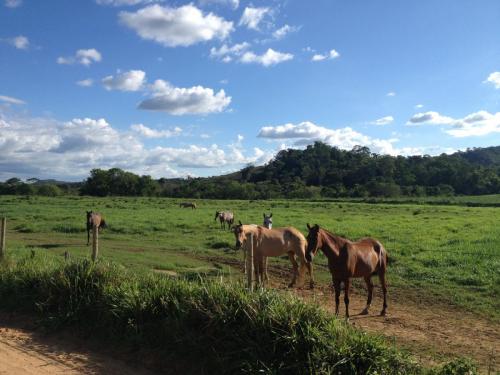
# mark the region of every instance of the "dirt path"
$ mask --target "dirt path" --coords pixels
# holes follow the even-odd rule
[[[474,359],[484,373],[500,371],[500,325],[483,317],[468,312],[458,307],[442,303],[431,297],[427,297],[411,291],[389,287],[388,296],[389,307],[387,316],[379,317],[382,303],[381,291],[376,284],[370,315],[357,315],[365,308],[367,294],[361,284],[356,282],[353,286],[350,301],[351,324],[364,330],[385,336],[411,351],[416,358],[425,365],[443,362],[458,356],[466,356]],[[288,266],[272,265],[269,270],[271,287],[293,295],[297,295],[307,301],[316,303],[333,314],[334,310],[333,291],[331,287],[325,284],[318,284],[314,290],[304,289],[288,289],[287,284],[290,278],[290,271]],[[231,265],[241,271],[243,267],[241,261],[217,258],[207,260]],[[341,298],[340,313],[344,317],[345,309],[342,292]]]
[[[134,374],[145,375],[153,374],[146,370],[133,367],[122,361],[100,354],[89,351],[83,341],[62,335],[55,335],[46,336],[34,333],[31,329],[26,329],[27,323],[19,323],[19,319],[14,320],[0,314],[0,374],[10,374],[23,375],[34,374],[38,375],[51,374],[83,374],[130,375]]]

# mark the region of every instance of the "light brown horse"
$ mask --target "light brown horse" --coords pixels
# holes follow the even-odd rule
[[[182,202],[178,205],[182,208],[189,208],[196,209],[197,207],[195,203],[191,202]]]
[[[276,257],[287,253],[293,267],[293,275],[289,287],[294,287],[297,283],[298,277],[300,286],[303,282],[303,274],[306,267],[310,276],[310,284],[313,288],[314,282],[312,268],[312,264],[306,261],[305,254],[307,244],[305,238],[301,232],[292,227],[269,229],[262,226],[250,225],[243,225],[241,222],[233,228],[236,240],[236,248],[238,249],[245,245],[250,235],[253,234],[254,254],[254,265],[256,278],[258,283],[264,282],[264,264],[263,259],[266,257]],[[300,268],[297,262],[297,257],[300,263]]]
[[[351,282],[350,279],[363,277],[366,283],[368,291],[368,295],[366,307],[360,314],[364,315],[368,314],[372,299],[374,285],[371,280],[371,276],[376,273],[379,277],[383,293],[383,308],[380,315],[385,315],[387,308],[387,286],[385,276],[387,268],[388,255],[382,244],[378,241],[372,238],[364,238],[358,241],[354,242],[331,233],[317,225],[311,226],[307,224],[309,231],[307,238],[308,243],[306,254],[306,259],[312,262],[313,258],[320,248],[328,259],[329,269],[332,275],[333,284],[335,291],[335,312],[337,316],[339,311],[340,288],[342,281],[344,284],[344,300],[346,308],[346,319],[349,319],[349,291]]]
[[[234,223],[234,216],[233,212],[229,211],[216,211],[214,220],[216,221],[218,217],[221,227],[221,229],[225,229],[226,223],[228,224],[228,229],[230,230]]]
[[[99,213],[91,211],[86,211],[86,225],[88,238],[87,239],[87,245],[91,244],[90,243],[90,232],[92,229],[94,225],[100,230],[106,228],[107,226],[105,221],[102,215]]]

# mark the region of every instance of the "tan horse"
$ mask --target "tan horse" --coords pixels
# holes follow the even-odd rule
[[[93,226],[96,226],[99,230],[105,228],[107,226],[105,221],[102,215],[99,213],[91,211],[86,211],[86,226],[88,238],[87,241],[87,245],[91,244],[90,243],[90,231],[92,230]]]
[[[233,212],[229,211],[216,211],[214,219],[215,222],[218,218],[219,219],[221,227],[221,229],[225,229],[226,223],[228,224],[228,229],[230,230],[234,223],[234,216]]]
[[[317,224],[312,227],[307,223],[309,231],[307,238],[308,243],[306,254],[306,259],[312,262],[313,258],[320,248],[328,259],[329,269],[332,275],[333,284],[335,291],[335,312],[337,316],[339,309],[340,290],[341,282],[344,282],[344,300],[346,308],[346,319],[349,319],[349,291],[351,282],[350,279],[363,277],[366,283],[368,291],[368,295],[366,307],[360,314],[364,315],[368,314],[371,305],[374,285],[371,280],[371,276],[376,273],[379,277],[381,283],[383,294],[383,308],[380,314],[385,316],[387,308],[387,286],[385,276],[387,268],[388,255],[382,244],[378,241],[372,238],[365,238],[355,242],[349,240],[333,234],[318,226]]]
[[[182,202],[178,205],[182,208],[189,208],[196,209],[197,207],[195,203],[191,202]]]
[[[266,257],[276,257],[287,253],[293,267],[293,277],[288,287],[294,287],[297,283],[297,277],[299,280],[299,285],[303,283],[303,274],[306,267],[310,276],[310,284],[313,288],[314,282],[312,268],[312,264],[306,261],[305,254],[307,244],[305,238],[302,233],[293,227],[289,227],[273,229],[268,229],[262,226],[250,225],[244,225],[241,222],[233,228],[236,240],[236,248],[238,249],[245,245],[245,243],[251,234],[253,235],[254,251],[254,265],[257,282],[263,283],[264,265],[263,259]],[[297,261],[297,257],[300,263],[300,267]]]

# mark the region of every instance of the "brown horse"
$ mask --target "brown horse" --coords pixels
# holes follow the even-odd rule
[[[261,284],[264,280],[264,261],[265,257],[276,257],[287,253],[293,267],[293,277],[288,287],[296,286],[297,277],[302,285],[303,274],[306,267],[311,278],[311,288],[314,284],[312,269],[312,264],[306,261],[305,257],[306,245],[306,240],[302,233],[293,227],[289,227],[272,229],[268,229],[262,226],[252,225],[244,225],[240,222],[233,229],[236,239],[236,243],[235,247],[238,249],[245,245],[245,244],[251,233],[253,235],[254,251],[254,265],[257,282]],[[298,257],[301,266],[296,262]]]
[[[351,281],[349,279],[363,277],[366,283],[368,291],[367,305],[361,314],[364,315],[368,314],[372,299],[374,285],[371,280],[371,276],[376,273],[379,277],[381,283],[383,294],[383,308],[380,315],[385,315],[387,307],[387,286],[385,276],[387,268],[388,254],[380,242],[372,238],[365,238],[355,242],[349,240],[333,234],[319,227],[317,224],[312,227],[307,223],[309,231],[307,238],[308,243],[306,254],[306,259],[311,262],[318,249],[322,250],[328,260],[329,269],[332,275],[333,284],[335,291],[335,312],[338,316],[339,309],[340,287],[342,281],[344,284],[344,300],[346,308],[346,319],[349,319],[349,292]]]
[[[182,202],[178,205],[182,208],[189,208],[196,209],[197,207],[195,203],[191,202]]]
[[[88,238],[87,239],[87,245],[91,244],[90,243],[90,232],[92,229],[94,225],[99,229],[103,229],[107,227],[106,223],[102,215],[99,213],[91,211],[86,211],[86,225]]]

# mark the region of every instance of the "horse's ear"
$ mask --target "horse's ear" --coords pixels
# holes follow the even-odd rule
[[[319,229],[319,225],[317,224],[316,223],[314,227],[316,228],[314,229]]]
[[[309,223],[307,223],[307,226],[308,230],[311,230],[311,227]]]
[[[239,225],[242,226],[243,225],[240,219],[239,221]]]

